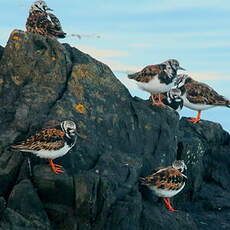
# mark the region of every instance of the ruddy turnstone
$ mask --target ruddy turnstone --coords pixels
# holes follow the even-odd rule
[[[61,130],[54,128],[46,129],[42,130],[24,141],[18,144],[10,146],[14,149],[24,152],[30,152],[36,155],[41,158],[45,158],[49,160],[50,167],[54,173],[59,174],[65,172],[60,168],[63,166],[53,163],[53,159],[55,159],[64,155],[75,145],[77,136],[76,131],[76,124],[72,121],[67,120],[62,122],[61,123]]]
[[[40,1],[36,1],[33,3],[29,12],[29,17],[27,18],[26,27],[27,31],[30,32],[37,33],[46,36],[50,36],[60,38],[65,38],[66,34],[63,31],[59,20],[55,15],[51,13],[47,13],[47,11],[52,11],[52,9],[48,8],[47,4],[43,1],[39,0]]]
[[[166,93],[161,93],[159,97],[163,104],[168,106],[177,111],[178,113],[183,107],[183,99],[181,97],[181,90],[177,88],[172,88]],[[151,101],[151,96],[150,99]]]
[[[164,167],[157,168],[154,173],[144,178],[141,178],[141,184],[144,185],[148,186],[150,190],[154,192],[156,196],[163,198],[166,208],[170,211],[177,211],[171,206],[170,199],[170,198],[176,195],[177,194],[184,188],[187,177],[182,172],[187,168],[184,162],[184,161],[177,160],[172,163],[172,166]]]
[[[177,71],[180,70],[186,70],[181,67],[180,66],[178,61],[174,59],[170,59],[160,64],[152,65],[147,66],[139,72],[133,74],[129,74],[127,78],[133,79],[137,81],[137,85],[143,90],[149,92],[151,95],[153,104],[156,105],[164,105],[161,101],[159,96],[158,99],[159,102],[155,102],[155,100],[152,94],[158,94],[163,93],[168,91],[173,87],[175,83],[175,79],[177,78]]]
[[[190,118],[189,121],[193,123],[196,123],[200,121],[201,117],[201,112],[202,110],[206,110],[217,106],[225,106],[230,108],[230,101],[228,100],[223,96],[219,94],[213,89],[211,87],[204,83],[193,80],[189,75],[185,74],[179,74],[177,79],[176,86],[180,89],[182,93],[181,96],[183,100],[185,106],[193,110],[199,111],[196,118]]]

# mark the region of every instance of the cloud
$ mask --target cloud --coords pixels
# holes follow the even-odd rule
[[[102,62],[109,66],[113,71],[117,71],[126,74],[135,72],[141,68],[138,66],[136,66],[124,64],[120,61],[114,60],[113,58],[121,57],[125,57],[129,56],[129,53],[125,51],[118,50],[100,49],[92,47],[80,45],[81,46],[77,46],[77,48],[86,53],[97,59]]]
[[[129,53],[125,51],[116,50],[104,49],[100,49],[88,46],[80,45],[75,48],[77,48],[91,55],[95,58],[100,60],[105,58],[118,57],[124,57],[129,56]]]
[[[80,41],[82,38],[101,38],[102,36],[98,34],[83,34],[75,33],[71,33],[67,36],[73,37],[77,37]]]

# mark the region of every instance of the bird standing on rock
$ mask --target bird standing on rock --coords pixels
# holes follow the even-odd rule
[[[177,79],[176,86],[178,88],[181,90],[181,98],[183,99],[184,105],[185,106],[193,110],[199,111],[196,118],[190,118],[189,121],[193,123],[196,123],[200,121],[201,117],[201,111],[209,109],[214,107],[221,106],[225,106],[229,108],[230,108],[230,101],[228,100],[223,96],[217,93],[216,91],[206,84],[201,82],[196,81],[186,74],[179,74]]]
[[[46,12],[48,11],[52,11],[52,9],[48,8],[47,4],[43,1],[39,0],[40,1],[35,1],[32,5],[29,13],[29,17],[27,18],[26,27],[27,31],[30,32],[36,33],[45,36],[49,36],[59,38],[65,38],[66,34],[62,29],[59,19],[53,14],[51,13]]]
[[[54,173],[59,174],[65,172],[60,168],[63,166],[53,163],[53,159],[63,156],[75,145],[77,136],[76,129],[76,124],[72,121],[67,120],[62,122],[61,123],[61,130],[54,128],[46,129],[42,130],[24,141],[18,144],[10,146],[12,149],[17,150],[24,152],[30,152],[36,155],[41,158],[45,158],[49,160],[50,167]]]
[[[127,78],[133,79],[137,81],[137,84],[141,89],[150,93],[152,98],[153,105],[155,105],[164,106],[164,105],[161,101],[160,96],[158,96],[158,102],[156,102],[154,96],[151,94],[158,94],[162,93],[167,92],[174,86],[176,78],[177,78],[177,71],[180,70],[186,70],[181,67],[180,66],[178,61],[174,59],[170,59],[160,64],[151,65],[147,66],[142,70],[139,72],[133,74],[129,74]]]
[[[140,180],[141,184],[146,186],[155,193],[156,196],[163,198],[166,208],[170,211],[175,212],[176,210],[171,206],[170,199],[172,197],[179,193],[184,187],[185,185],[185,181],[187,180],[187,176],[181,173],[187,168],[184,162],[185,161],[177,160],[172,163],[172,166],[158,168],[155,173],[144,178],[140,178]]]

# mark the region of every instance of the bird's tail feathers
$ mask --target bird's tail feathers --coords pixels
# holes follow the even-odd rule
[[[9,147],[13,150],[17,150],[18,148],[18,146],[16,145],[12,145]]]

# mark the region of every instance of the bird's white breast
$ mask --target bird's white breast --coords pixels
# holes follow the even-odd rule
[[[37,151],[31,150],[27,150],[25,151],[24,149],[24,152],[30,152],[36,155],[41,158],[52,159],[54,159],[62,156],[66,154],[66,153],[74,146],[70,147],[65,143],[65,144],[61,149],[55,150],[41,150]],[[21,151],[23,151],[22,149]]]
[[[168,92],[174,85],[174,80],[173,82],[168,84],[168,85],[164,83],[161,83],[159,79],[157,78],[159,77],[155,77],[155,78],[146,83],[147,82],[137,82],[138,87],[145,91],[146,91],[152,94]]]
[[[184,105],[185,106],[193,110],[200,111],[209,109],[214,107],[214,105],[199,104],[195,104],[190,102],[189,101],[186,96],[187,95],[184,95],[182,96]]]
[[[184,187],[185,185],[185,183],[184,183],[181,188],[177,190],[173,190],[161,189],[154,186],[150,186],[150,189],[154,192],[156,196],[161,197],[165,197],[169,198],[174,196],[180,192]]]

